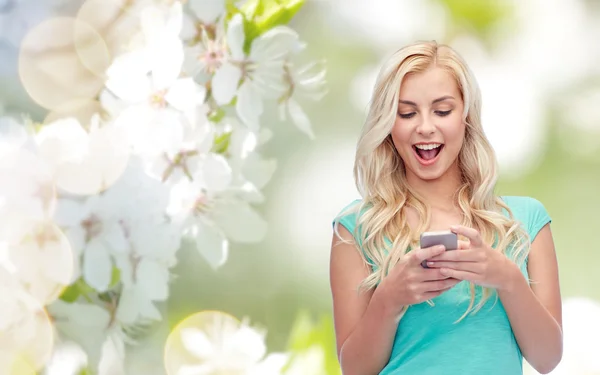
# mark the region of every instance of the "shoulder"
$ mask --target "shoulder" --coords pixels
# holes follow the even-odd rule
[[[360,215],[359,214],[360,207],[362,206],[362,199],[356,199],[343,207],[333,220],[333,224],[334,228],[338,223],[344,226],[348,231],[352,233],[356,226],[357,221]]]
[[[532,242],[537,234],[545,225],[551,222],[551,218],[544,204],[536,198],[527,196],[502,196],[501,199],[508,205],[516,220],[520,221],[527,230]]]

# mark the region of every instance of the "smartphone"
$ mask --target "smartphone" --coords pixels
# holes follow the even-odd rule
[[[435,232],[425,232],[421,234],[420,239],[420,247],[425,248],[434,246],[439,245],[444,245],[447,250],[456,250],[458,247],[458,239],[457,234],[450,231],[437,231]],[[429,268],[426,263],[426,260],[421,263],[424,268]]]

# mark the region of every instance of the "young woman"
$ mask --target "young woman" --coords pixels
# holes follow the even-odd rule
[[[338,355],[344,375],[396,374],[401,375],[510,375],[523,373],[523,357],[539,372],[545,374],[555,368],[562,356],[562,322],[557,260],[550,227],[550,218],[541,202],[529,197],[494,195],[497,171],[495,155],[483,131],[480,117],[481,97],[475,78],[461,57],[449,47],[431,42],[418,42],[397,51],[382,68],[376,82],[368,116],[357,146],[354,175],[362,199],[351,203],[335,219],[331,253],[330,274]],[[459,250],[450,251],[438,246],[418,248],[421,232],[451,230],[459,236]],[[510,111],[510,98],[506,98],[506,110]]]

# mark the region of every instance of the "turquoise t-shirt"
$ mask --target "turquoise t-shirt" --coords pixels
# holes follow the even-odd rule
[[[464,280],[448,291],[433,299],[434,307],[425,302],[410,306],[398,325],[389,362],[379,375],[514,375],[523,373],[522,354],[512,331],[509,320],[500,300],[493,294],[486,303],[476,314],[466,316],[460,323],[455,323],[464,313],[468,307],[470,299],[469,284]],[[503,196],[502,198],[512,211],[515,217],[527,231],[532,242],[542,227],[552,221],[546,210],[538,200],[529,197]],[[348,214],[339,220],[352,234],[355,226],[356,214]],[[528,278],[526,264],[521,269],[525,277]],[[350,204],[357,204],[358,200]]]

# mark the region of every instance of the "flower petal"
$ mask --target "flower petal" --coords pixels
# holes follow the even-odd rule
[[[162,301],[166,300],[169,294],[169,272],[167,267],[159,264],[158,262],[147,259],[142,259],[137,266],[137,282],[138,286],[151,301]]]
[[[257,132],[259,128],[259,118],[264,111],[261,95],[260,93],[248,78],[241,86],[238,93],[238,99],[236,105],[236,111],[240,118],[253,132]]]
[[[149,58],[152,58],[152,76],[153,88],[156,90],[161,90],[169,87],[180,76],[184,61],[184,54],[183,43],[178,36],[163,35],[156,43],[153,48]]]
[[[207,261],[213,269],[217,269],[225,263],[228,257],[228,243],[226,238],[221,234],[217,228],[211,227],[204,223],[200,223],[195,229],[196,245],[198,251]]]
[[[71,227],[78,226],[82,219],[89,214],[88,210],[86,205],[80,203],[74,200],[65,198],[62,198],[57,201],[56,210],[54,213],[54,221],[57,225],[65,227]]]
[[[227,41],[232,58],[236,60],[242,60],[245,58],[244,49],[243,51],[245,37],[244,32],[243,24],[243,20],[242,15],[238,13],[231,19],[228,25],[227,36]]]
[[[215,367],[209,364],[204,364],[200,365],[185,365],[180,367],[176,375],[211,375],[215,372]]]
[[[195,36],[197,31],[195,26],[195,22],[193,18],[188,14],[185,14],[182,21],[182,28],[180,34],[181,39],[187,41],[192,40]]]
[[[225,189],[231,184],[232,178],[232,171],[227,161],[223,156],[210,153],[205,159],[203,167],[203,177],[206,188],[210,191],[217,191]]]
[[[254,329],[248,326],[242,325],[229,339],[224,342],[224,352],[237,362],[248,366],[257,363],[265,354],[267,350],[263,335]]]
[[[113,265],[107,250],[101,242],[97,240],[92,240],[85,249],[84,255],[83,276],[86,283],[98,291],[103,292],[107,290],[110,284],[112,273],[112,269]]]
[[[285,26],[278,26],[266,32],[254,40],[251,47],[250,58],[252,61],[259,62],[263,62],[267,60],[275,60],[282,59],[284,56],[298,48],[299,38],[298,34],[290,28]]]
[[[88,134],[81,125],[75,118],[65,118],[43,126],[35,136],[35,140],[38,146],[38,150],[40,158],[55,168],[67,161],[81,160],[85,154],[89,138]]]
[[[261,241],[265,237],[268,227],[267,222],[249,205],[244,202],[239,202],[232,201],[228,202],[219,202],[218,206],[214,208],[213,217],[215,222],[223,231],[226,237],[232,241],[244,243],[253,243]]]
[[[107,71],[108,78],[106,82],[106,87],[114,94],[121,99],[131,103],[139,102],[148,97],[151,91],[150,81],[146,74],[152,69],[146,52],[135,51],[117,57]]]
[[[176,109],[182,111],[193,109],[199,104],[203,102],[205,91],[198,86],[191,77],[179,79],[170,86],[169,90],[165,96],[165,100]]]
[[[288,110],[292,120],[299,130],[300,130],[306,134],[312,139],[316,138],[315,137],[314,132],[313,134],[311,123],[308,117],[297,102],[293,99],[289,99],[287,103]]]
[[[236,94],[238,87],[239,81],[242,77],[242,73],[239,68],[236,67],[229,63],[225,63],[215,72],[212,82],[212,94],[217,104],[222,105],[229,104]]]
[[[215,348],[213,344],[204,332],[198,329],[194,328],[185,328],[181,330],[181,340],[183,344],[187,351],[188,351],[199,359],[204,359],[202,360],[211,359],[215,354]]]
[[[277,161],[274,159],[264,160],[258,153],[250,152],[244,163],[242,173],[246,179],[254,184],[258,189],[262,189],[270,180],[277,167]]]
[[[129,246],[126,236],[125,238],[124,230],[119,223],[113,222],[105,222],[103,224],[102,239],[109,245],[106,249],[107,251],[109,250],[114,253],[123,253],[129,250]]]
[[[290,358],[288,354],[280,353],[272,353],[267,356],[264,360],[258,363],[249,371],[248,375],[281,375],[281,371],[288,362]]]
[[[182,2],[178,1],[174,1],[170,7],[166,15],[167,16],[165,22],[164,32],[178,37],[181,33],[183,26],[184,19],[183,18],[184,14],[183,11]]]
[[[119,322],[126,324],[131,324],[135,322],[140,314],[141,304],[140,298],[138,296],[135,288],[131,287],[124,287],[121,293],[119,300],[116,317]]]
[[[205,24],[212,24],[221,14],[225,12],[225,0],[190,0],[189,5],[191,9],[201,21]]]

